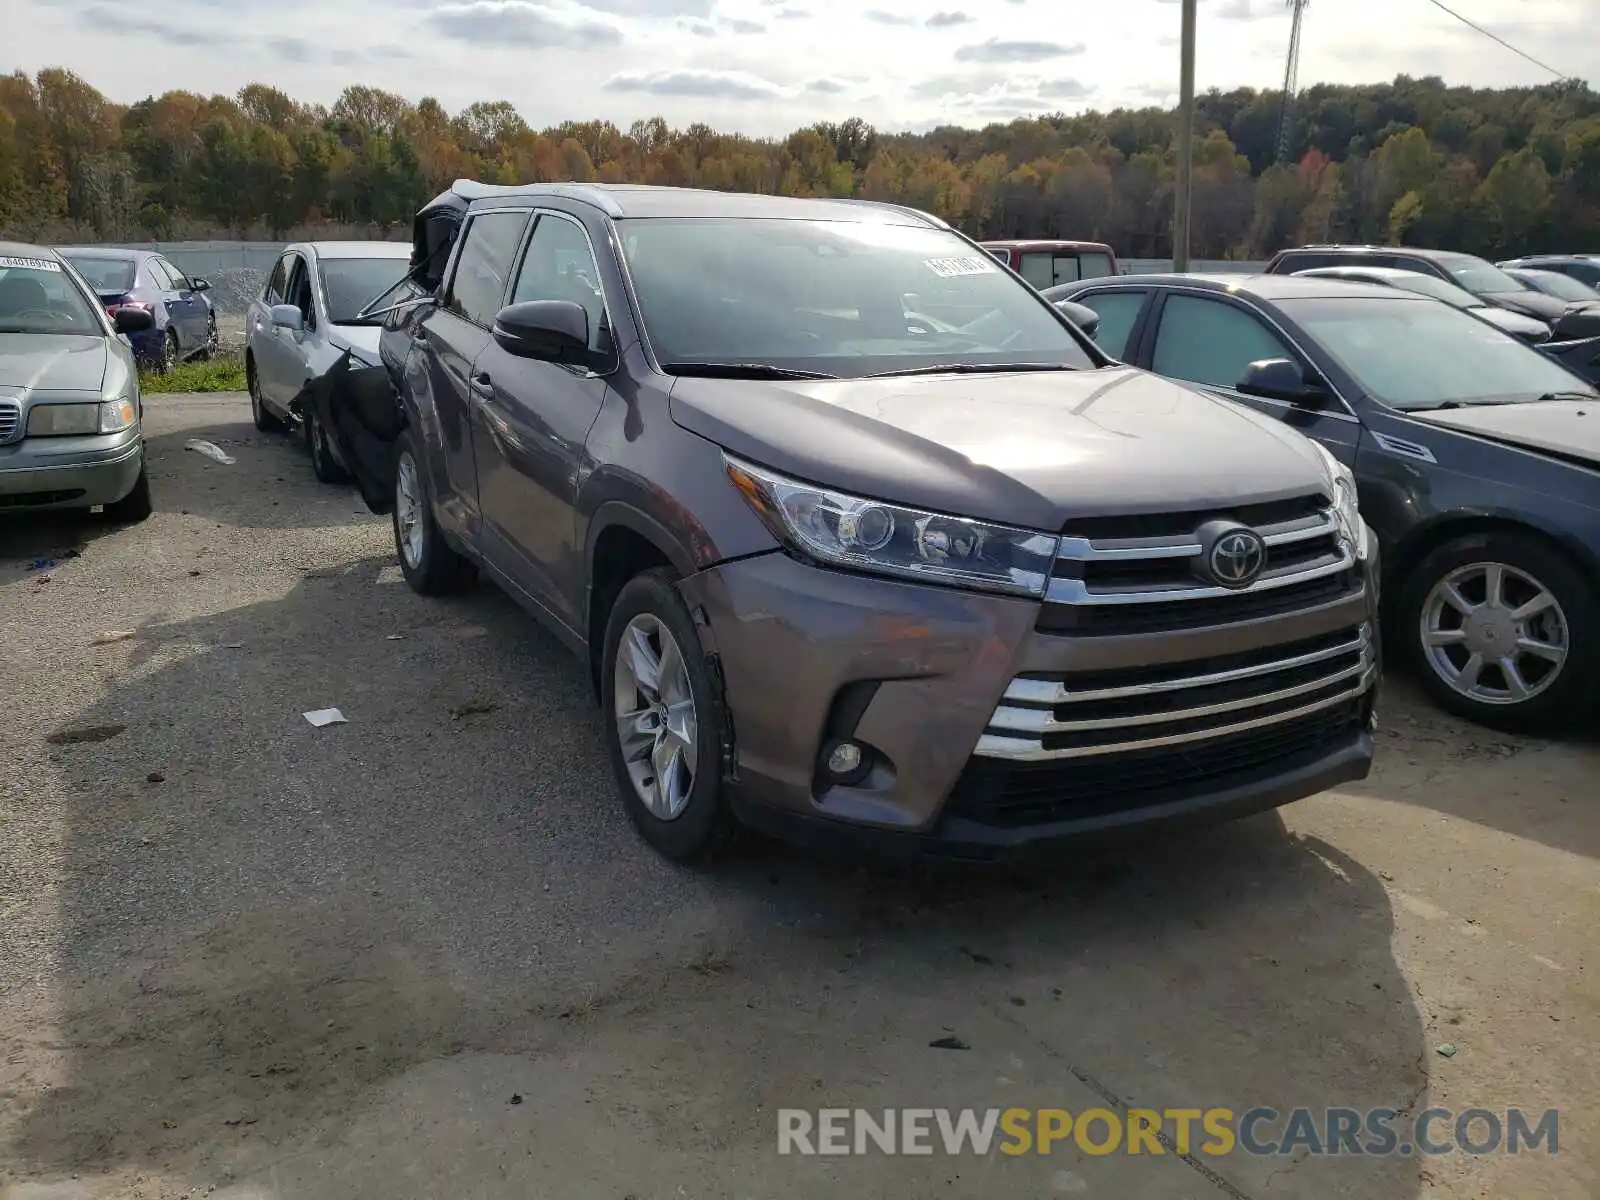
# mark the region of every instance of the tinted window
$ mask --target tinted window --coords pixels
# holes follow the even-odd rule
[[[190,290],[190,283],[185,274],[167,260],[158,260],[160,265],[166,272],[171,281],[172,286],[178,290]]]
[[[278,260],[270,276],[265,289],[263,298],[268,305],[274,305],[282,302],[286,291],[287,275],[292,256],[286,255]]]
[[[1393,280],[1394,285],[1402,289],[1437,299],[1457,308],[1482,307],[1482,301],[1471,293],[1434,275],[1409,270],[1405,276]]]
[[[62,255],[97,292],[107,294],[127,292],[133,288],[137,266],[133,260],[69,255]]]
[[[324,258],[319,261],[324,303],[330,322],[337,324],[353,323],[361,309],[395,285],[407,272],[407,260],[393,258]]]
[[[1272,272],[1287,274],[1317,268],[1341,265],[1355,265],[1362,260],[1350,256],[1311,252],[1294,252],[1281,255],[1272,265]]]
[[[1475,294],[1484,295],[1521,292],[1527,290],[1519,282],[1485,260],[1473,256],[1452,254],[1441,256],[1438,261],[1458,284]]]
[[[286,288],[285,303],[292,304],[300,310],[306,326],[314,327],[316,323],[308,269],[301,255],[294,255]]]
[[[1328,298],[1285,300],[1280,304],[1304,332],[1336,359],[1368,395],[1400,409],[1430,408],[1450,401],[1463,404],[1532,398],[1550,392],[1590,391],[1581,380],[1538,351],[1478,319],[1448,307],[1416,300],[1376,295],[1372,298]]]
[[[631,219],[619,223],[621,238],[647,334],[661,362],[759,363],[857,377],[881,371],[955,364],[1042,362],[1088,368],[1093,362],[1069,325],[1033,290],[955,234],[926,226],[818,220],[701,218],[693,219]]]
[[[1156,373],[1198,383],[1234,387],[1250,363],[1268,358],[1295,358],[1289,348],[1253,314],[1223,301],[1174,294],[1168,296],[1159,321],[1152,368]]]
[[[104,330],[89,301],[58,262],[28,257],[0,256],[0,333],[74,333],[102,335]]]
[[[1077,298],[1079,302],[1100,314],[1100,321],[1094,339],[1106,353],[1115,358],[1123,359],[1127,350],[1127,342],[1148,294],[1141,292],[1100,292]]]
[[[1542,270],[1520,274],[1516,276],[1533,288],[1560,299],[1579,302],[1592,302],[1600,298],[1599,294],[1579,280],[1553,271]]]
[[[587,311],[590,349],[601,350],[606,332],[606,314],[598,270],[586,236],[580,226],[571,220],[546,214],[539,217],[522,262],[512,296],[512,302],[536,300],[568,300],[582,305]]]
[[[503,303],[518,244],[529,218],[525,212],[492,213],[474,217],[466,227],[446,305],[449,310],[485,328],[489,327]]]
[[[1083,252],[1078,255],[1078,265],[1083,279],[1113,276],[1114,272],[1112,268],[1111,257],[1107,254],[1096,252]]]

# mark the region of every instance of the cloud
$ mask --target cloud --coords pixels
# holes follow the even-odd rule
[[[107,5],[94,5],[83,11],[84,24],[92,28],[126,34],[143,34],[158,38],[170,45],[192,47],[220,45],[235,40],[218,33],[168,22],[156,17],[133,16],[120,8]]]
[[[615,26],[584,15],[588,10],[554,9],[530,0],[468,0],[463,3],[447,4],[432,11],[424,21],[438,33],[456,40],[490,46],[508,44],[526,47],[566,47],[573,48],[615,46],[622,41],[621,32]]]
[[[867,10],[862,15],[868,20],[880,24],[895,26],[910,26],[916,23],[915,19],[911,17],[879,10]]]
[[[279,36],[266,39],[264,44],[276,56],[295,62],[307,62],[312,56],[312,47],[306,40],[297,37]]]
[[[942,75],[926,78],[912,85],[909,90],[911,96],[918,99],[937,100],[984,94],[1004,85],[1010,77],[1007,73],[992,71],[982,71],[974,73],[961,75]]]
[[[791,20],[804,19],[810,15],[808,10],[792,7],[786,7],[778,10],[774,15],[778,20]]]
[[[780,98],[786,93],[778,86],[762,78],[742,72],[689,69],[646,72],[626,72],[615,75],[605,84],[607,91],[641,93],[659,96],[735,100],[757,100]]]
[[[749,35],[765,33],[768,27],[760,22],[737,18],[722,18],[721,22],[725,28],[736,34]]]
[[[935,13],[928,17],[924,24],[931,28],[950,28],[970,23],[975,19],[964,12],[954,11],[943,11]]]
[[[838,80],[825,78],[810,81],[804,85],[804,90],[809,93],[828,95],[835,95],[843,93],[847,90],[846,84]]]
[[[711,24],[704,20],[685,18],[680,18],[678,22],[679,27],[697,36],[710,38],[717,36],[717,29]]]
[[[1254,7],[1251,0],[1231,0],[1216,10],[1215,15],[1219,18],[1225,20],[1234,20],[1249,21],[1269,16],[1274,14],[1266,10]]]
[[[1080,100],[1088,98],[1094,94],[1092,89],[1077,79],[1064,78],[1043,83],[1038,89],[1038,95],[1043,98],[1066,100]]]
[[[959,62],[1012,63],[1036,62],[1082,54],[1086,48],[1083,43],[1067,44],[1039,41],[1014,41],[991,38],[984,42],[964,46],[957,50],[954,57]]]

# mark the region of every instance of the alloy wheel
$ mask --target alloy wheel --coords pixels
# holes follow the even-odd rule
[[[1508,706],[1527,702],[1549,688],[1558,679],[1571,649],[1567,619],[1553,592],[1529,573],[1501,562],[1480,562],[1461,565],[1436,583],[1422,605],[1420,634],[1425,661],[1438,677],[1456,693],[1478,704]]]
[[[698,731],[696,707],[682,650],[666,625],[651,613],[639,613],[624,627],[615,657],[614,712],[622,756],[635,791],[651,815],[663,821],[673,821],[686,810],[696,780]]]
[[[410,452],[402,452],[397,463],[395,516],[400,549],[407,565],[413,569],[420,569],[425,551],[426,532],[423,519],[422,490],[415,462]]]

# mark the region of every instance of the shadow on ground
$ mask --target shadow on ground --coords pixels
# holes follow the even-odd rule
[[[11,1061],[51,1047],[52,1074],[13,1078],[0,1103],[0,1138],[16,1179],[155,1170],[206,1186],[264,1170],[292,1145],[315,1145],[320,1194],[360,1194],[360,1170],[339,1190],[338,1146],[360,1114],[423,1064],[476,1053],[544,1062],[608,1053],[581,1135],[558,1122],[530,1130],[528,1154],[585,1154],[595,1194],[611,1194],[604,1134],[615,1125],[707,1182],[738,1160],[780,1194],[790,1167],[773,1153],[775,1108],[934,1103],[1192,1106],[1421,1106],[1423,1030],[1409,989],[1391,955],[1392,915],[1378,880],[1325,845],[1291,836],[1275,815],[1088,858],[1068,856],[1024,871],[897,868],[828,862],[760,842],[709,874],[681,871],[650,855],[626,825],[612,791],[584,671],[505,599],[488,589],[447,605],[416,598],[374,557],[305,580],[283,599],[141,630],[117,686],[69,726],[127,726],[110,740],[61,746],[52,761],[73,799],[64,843],[61,1005],[15,1016]],[[1416,1196],[1417,1166],[1407,1159],[1340,1161],[1339,1188],[1371,1200]],[[1290,1164],[1233,1159],[1210,1164],[1248,1196]],[[990,1181],[951,1194],[1016,1194],[1003,1181],[1038,1164],[995,1161]],[[338,705],[350,723],[314,730],[300,713]],[[906,1163],[919,1195],[946,1166]],[[219,481],[217,519],[248,502]],[[1196,1172],[1185,1195],[1225,1195]],[[953,1035],[967,1051],[930,1048]]]

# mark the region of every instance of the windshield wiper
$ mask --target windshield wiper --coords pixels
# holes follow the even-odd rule
[[[1594,394],[1575,391],[1553,391],[1538,396],[1534,402],[1569,401],[1581,401],[1592,402],[1600,400],[1600,396]]]
[[[793,380],[822,380],[839,378],[834,375],[823,372],[781,367],[762,363],[674,362],[662,364],[661,368],[666,374],[715,378]]]
[[[1067,364],[1034,362],[1030,363],[983,363],[945,364],[893,370],[871,374],[866,378],[882,378],[942,374],[980,374],[1010,372],[1067,371],[1079,369]]]

